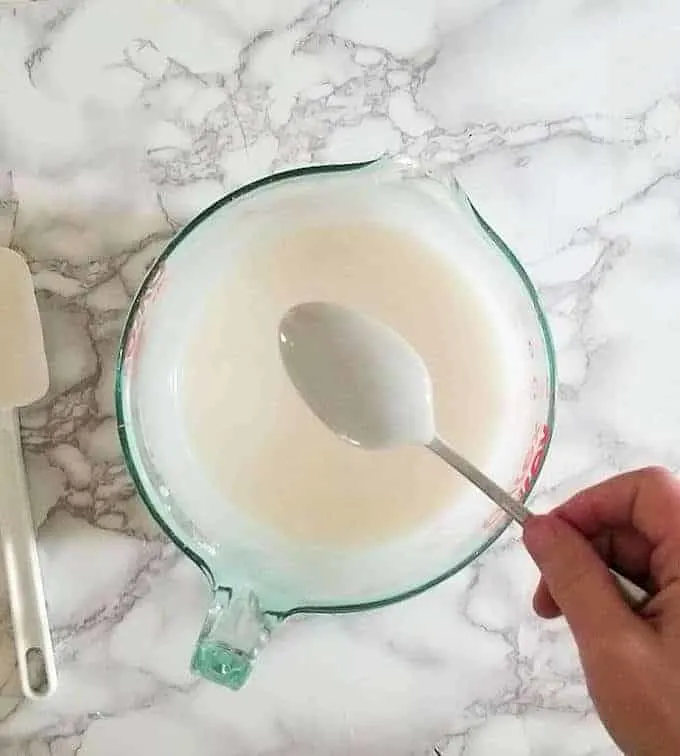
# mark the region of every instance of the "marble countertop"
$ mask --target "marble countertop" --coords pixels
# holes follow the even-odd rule
[[[60,677],[58,694],[37,705],[18,700],[6,598],[0,601],[0,753],[4,756],[222,755],[247,756],[484,756],[606,756],[617,753],[592,710],[572,642],[562,623],[541,623],[529,608],[536,572],[512,531],[474,566],[424,596],[379,612],[338,618],[310,618],[286,624],[268,648],[248,686],[237,695],[189,676],[188,658],[210,596],[199,572],[168,543],[140,506],[122,463],[112,405],[112,361],[126,307],[146,267],[183,222],[227,190],[276,169],[313,162],[348,160],[399,152],[453,164],[468,192],[523,260],[543,294],[558,349],[560,379],[557,433],[535,504],[547,509],[581,486],[620,469],[654,462],[680,468],[677,337],[680,333],[680,7],[676,0],[290,0],[25,0],[0,6],[0,242],[27,255],[38,292],[51,371],[51,395],[22,416],[28,470]]]

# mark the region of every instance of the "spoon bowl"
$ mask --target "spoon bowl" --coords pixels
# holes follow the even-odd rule
[[[291,380],[313,413],[337,435],[355,445],[371,449],[428,444],[435,436],[432,381],[427,367],[420,356],[402,336],[375,320],[353,310],[328,302],[296,304],[284,316],[279,327],[279,346],[282,359]]]

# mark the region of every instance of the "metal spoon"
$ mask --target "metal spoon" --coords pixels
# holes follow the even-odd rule
[[[371,449],[396,447],[402,445],[423,445],[436,454],[471,482],[521,526],[532,516],[527,508],[455,450],[437,434],[434,415],[432,381],[427,367],[418,353],[403,337],[387,326],[354,310],[329,302],[312,302],[293,306],[282,318],[279,329],[279,349],[288,375],[300,395],[312,411],[330,430],[353,445]],[[626,578],[611,570],[629,604],[636,608],[649,598],[648,594]]]

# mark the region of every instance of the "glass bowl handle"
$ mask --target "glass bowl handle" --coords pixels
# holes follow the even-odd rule
[[[252,591],[236,591],[231,589],[217,588],[215,592],[192,658],[191,670],[208,680],[235,690],[240,689],[247,679],[260,649],[267,642],[276,620],[261,610],[258,599]]]

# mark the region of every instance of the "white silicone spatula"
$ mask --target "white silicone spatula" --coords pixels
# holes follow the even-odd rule
[[[17,410],[42,398],[47,390],[49,381],[40,320],[30,272],[24,260],[11,250],[0,247],[0,546],[5,562],[20,681],[23,693],[30,698],[40,698],[51,694],[56,686],[56,670],[46,611],[45,602],[22,453]]]

